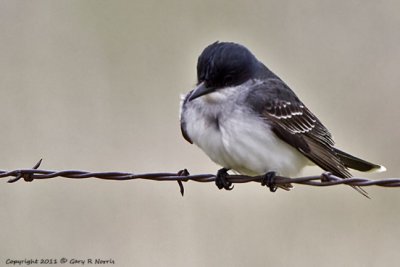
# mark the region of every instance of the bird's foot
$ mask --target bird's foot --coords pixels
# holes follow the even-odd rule
[[[228,169],[224,168],[218,170],[215,181],[216,186],[220,189],[231,190],[232,190],[234,186],[233,187],[232,182],[228,181],[226,178],[229,174],[227,173]]]
[[[277,187],[275,182],[275,178],[277,174],[275,171],[268,171],[264,176],[261,181],[261,185],[264,186],[268,187],[271,192],[275,192],[276,191],[278,187]]]

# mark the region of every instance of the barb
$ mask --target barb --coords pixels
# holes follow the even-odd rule
[[[107,180],[122,181],[140,179],[159,181],[177,181],[179,185],[182,196],[184,192],[183,182],[193,181],[205,183],[215,181],[217,175],[211,174],[204,174],[190,175],[186,169],[173,173],[167,172],[151,173],[137,174],[126,172],[94,172],[75,170],[65,170],[59,171],[39,169],[42,159],[33,168],[8,171],[0,170],[0,178],[15,177],[8,180],[8,183],[14,183],[22,178],[27,182],[31,182],[35,180],[49,179],[59,177],[74,179],[81,179],[94,178]],[[279,186],[286,186],[289,184],[298,184],[312,186],[332,186],[342,184],[352,186],[362,186],[400,187],[400,178],[389,178],[377,180],[372,180],[365,178],[360,178],[356,177],[343,179],[326,172],[320,175],[295,178],[291,178],[280,176],[275,176],[274,185]],[[228,175],[226,179],[233,183],[246,183],[250,182],[265,183],[265,176]]]

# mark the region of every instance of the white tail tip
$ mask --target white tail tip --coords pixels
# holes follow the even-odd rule
[[[378,167],[371,170],[373,172],[385,172],[387,170],[386,167],[385,167],[382,165]]]

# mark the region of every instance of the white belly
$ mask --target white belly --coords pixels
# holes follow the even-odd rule
[[[265,121],[250,110],[240,106],[236,106],[236,109],[232,109],[232,103],[227,103],[215,101],[224,96],[218,96],[216,92],[188,103],[183,115],[186,123],[186,129],[187,133],[193,142],[198,146],[216,163],[226,168],[231,169],[245,175],[262,175],[269,171],[275,171],[284,176],[292,176],[297,174],[309,161],[297,150],[280,139],[271,131],[270,127]],[[205,105],[208,107],[204,110]]]

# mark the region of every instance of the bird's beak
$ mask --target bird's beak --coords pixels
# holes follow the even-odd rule
[[[191,101],[201,96],[205,95],[214,91],[215,91],[215,88],[211,87],[207,87],[205,84],[205,82],[201,82],[193,91],[189,98],[189,101]]]

